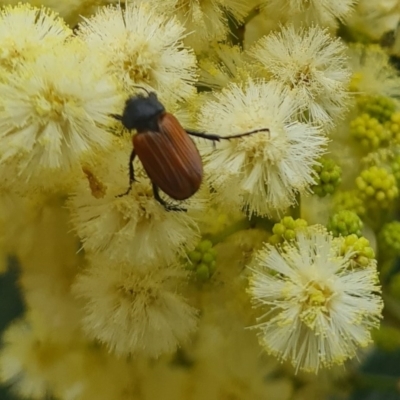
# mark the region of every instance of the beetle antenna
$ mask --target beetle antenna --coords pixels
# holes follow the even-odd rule
[[[261,132],[268,132],[270,135],[270,129],[268,128],[261,128],[259,129],[258,129],[250,131],[244,133],[231,135],[227,136],[221,136],[220,139],[224,139],[228,140],[230,139],[239,138],[252,135],[253,134]]]
[[[140,89],[146,92],[148,96],[149,94],[150,96],[150,92],[144,87],[139,85],[132,85],[132,86]]]
[[[270,133],[270,129],[268,128],[260,128],[262,129],[258,129],[243,133],[226,136],[221,136],[216,134],[212,134],[203,132],[198,132],[190,130],[186,130],[186,132],[190,135],[214,141],[227,140],[249,136],[256,133],[262,132],[266,132]]]

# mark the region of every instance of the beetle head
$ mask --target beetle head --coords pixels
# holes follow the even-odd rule
[[[158,100],[157,96],[154,92],[150,92],[147,96],[141,95],[137,95],[129,98],[126,102],[123,114],[121,118],[122,124],[129,130],[135,129],[139,132],[148,131],[158,131],[158,116],[164,113],[165,109],[162,103]]]

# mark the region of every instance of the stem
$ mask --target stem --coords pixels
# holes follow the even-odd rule
[[[291,210],[293,210],[291,214],[292,214],[293,219],[296,219],[301,218],[301,197],[300,193],[297,193],[296,198],[296,205],[291,208]]]
[[[255,6],[249,13],[247,17],[244,20],[244,21],[243,25],[247,25],[253,18],[260,14],[260,6]]]
[[[385,305],[383,312],[384,317],[386,321],[390,321],[390,323],[394,326],[398,328],[400,328],[400,302],[396,299],[389,295],[385,294],[383,294],[384,305]]]
[[[244,230],[251,228],[251,226],[250,222],[247,218],[243,218],[229,226],[220,232],[207,238],[209,240],[213,243],[214,246],[219,243],[225,240],[226,238],[239,231]]]
[[[263,217],[253,216],[251,216],[250,223],[251,227],[259,229],[272,233],[272,229],[276,221]]]
[[[255,17],[261,12],[259,6],[255,6],[249,13],[242,23],[238,24],[236,20],[228,13],[227,17],[228,19],[230,41],[231,41],[232,45],[237,45],[243,48],[243,45],[246,25]]]
[[[379,252],[378,255],[377,262],[380,267],[380,280],[383,287],[387,286],[396,268],[395,259],[394,257],[388,258],[387,258]]]

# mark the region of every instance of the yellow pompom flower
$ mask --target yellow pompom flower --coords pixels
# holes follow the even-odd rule
[[[58,15],[50,10],[43,8],[39,8],[33,7],[29,4],[19,4],[14,7],[10,6],[6,6],[0,10],[0,81],[8,81],[8,73],[13,74],[22,66],[27,62],[31,62],[38,56],[47,52],[51,52],[54,47],[63,43],[68,36],[72,35],[72,31]]]
[[[130,1],[123,9],[121,5],[102,8],[98,13],[89,19],[85,19],[79,27],[79,35],[89,46],[93,55],[106,60],[108,65],[108,73],[114,76],[122,82],[127,93],[131,93],[136,90],[134,85],[140,85],[158,91],[162,97],[178,100],[190,97],[195,91],[193,84],[195,80],[196,59],[192,51],[183,46],[182,40],[185,36],[185,29],[173,16],[169,17],[160,11],[158,7],[152,7],[146,2],[139,4],[134,4]]]
[[[84,181],[76,187],[75,194],[70,198],[69,207],[73,225],[83,243],[83,247],[87,252],[102,255],[113,262],[131,262],[135,264],[150,266],[154,264],[175,262],[178,256],[184,255],[187,250],[192,250],[199,240],[199,230],[197,224],[198,212],[203,209],[204,202],[200,197],[201,193],[178,205],[186,208],[188,212],[172,211],[167,211],[154,197],[151,183],[138,160],[134,162],[135,179],[128,194],[120,195],[127,191],[128,185],[128,165],[130,144],[123,142],[124,151],[120,151],[117,146],[113,147],[113,156],[103,160],[93,168],[92,174],[98,181],[97,188],[90,189],[89,183]],[[161,196],[168,202],[172,201],[161,192]]]
[[[215,89],[220,89],[227,86],[230,83],[238,83],[247,80],[252,76],[255,69],[254,63],[248,63],[248,57],[239,46],[231,46],[225,43],[215,43],[210,45],[205,57],[204,56],[199,59],[200,75],[199,80],[199,84]]]
[[[261,63],[264,69],[276,80],[289,89],[297,101],[301,113],[306,112],[308,118],[317,124],[332,124],[338,118],[343,117],[348,97],[347,85],[350,79],[350,70],[347,64],[347,57],[345,53],[345,47],[339,39],[331,37],[326,30],[319,27],[296,29],[292,26],[283,28],[280,33],[273,33],[260,39],[248,52]]]
[[[58,14],[69,26],[74,27],[82,20],[82,16],[89,16],[96,12],[100,7],[116,2],[112,0],[70,0],[66,1],[50,0],[8,0],[3,2],[14,6],[23,3],[27,3],[33,6],[41,8],[42,6],[52,10]]]
[[[321,368],[343,363],[348,359],[356,357],[358,347],[365,347],[372,342],[370,331],[379,325],[383,303],[381,296],[376,263],[375,259],[369,259],[366,265],[359,268],[351,262],[357,251],[349,247],[344,254],[342,249],[345,238],[341,237],[334,238],[321,226],[314,226],[305,231],[298,231],[295,242],[287,242],[278,248],[268,244],[257,253],[250,280],[249,293],[255,305],[266,309],[258,324],[260,343],[267,352],[283,360],[289,360],[297,370],[302,369],[316,373]]]
[[[270,129],[243,138],[220,142],[214,150],[209,144],[199,144],[204,152],[205,169],[211,186],[215,188],[215,197],[226,207],[237,209],[247,208],[251,214],[270,215],[276,211],[281,211],[295,203],[296,193],[306,191],[310,185],[314,183],[315,172],[313,166],[325,150],[327,139],[317,127],[304,123],[292,121],[298,109],[293,97],[276,82],[259,82],[249,81],[246,85],[241,86],[232,84],[221,92],[215,94],[216,100],[209,101],[200,109],[199,124],[202,130],[209,132],[217,132],[223,136],[265,128]]]
[[[17,166],[20,172],[24,172],[27,178],[32,177],[43,185],[54,185],[54,181],[46,182],[46,177],[75,169],[79,166],[83,158],[91,158],[98,152],[103,151],[109,147],[112,136],[106,129],[111,120],[108,114],[118,111],[123,104],[118,85],[106,72],[101,61],[90,55],[86,46],[75,40],[39,56],[20,67],[16,73],[9,76],[6,82],[0,83],[0,91],[2,95],[0,101],[0,160]]]
[[[365,46],[357,44],[349,48],[350,63],[353,74],[350,87],[354,92],[360,92],[364,95],[388,97],[392,97],[396,98],[400,96],[400,78],[395,68],[389,62],[389,54],[380,47],[375,45]]]
[[[84,309],[83,328],[90,337],[98,340],[118,355],[124,355],[138,353],[153,357],[176,350],[177,346],[188,340],[190,334],[195,330],[197,325],[196,310],[187,304],[183,297],[177,291],[178,287],[185,280],[186,273],[182,267],[162,266],[154,266],[150,269],[126,263],[112,264],[105,259],[91,259],[91,266],[83,274],[79,275],[73,289],[74,293],[85,302]]]
[[[211,41],[223,41],[227,36],[229,31],[228,26],[228,15],[232,16],[237,22],[242,23],[253,7],[257,5],[257,0],[172,0],[142,0],[142,2],[151,4],[155,8],[168,15],[175,15],[184,25],[188,34],[184,42],[191,46],[197,51],[206,50]]]
[[[53,330],[39,329],[35,322],[35,316],[29,314],[23,319],[15,322],[7,328],[2,337],[2,348],[0,352],[0,381],[12,385],[12,391],[23,398],[39,400],[47,397],[52,390],[56,381],[63,382],[66,387],[76,382],[69,382],[66,373],[71,365],[71,361],[75,358],[77,349],[81,343],[79,339],[72,341],[59,340],[58,332]],[[62,370],[64,381],[60,376]]]
[[[333,2],[330,0],[263,0],[261,4],[263,4],[269,14],[282,21],[296,21],[300,24],[315,24],[332,28],[336,28],[338,24],[338,21],[342,20],[350,14],[357,0],[337,0]]]

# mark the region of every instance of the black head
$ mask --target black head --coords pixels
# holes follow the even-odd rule
[[[150,92],[147,96],[141,95],[133,96],[127,100],[125,106],[121,119],[122,124],[129,130],[135,129],[139,132],[144,131],[158,131],[158,116],[164,113],[165,109],[162,103],[158,100],[157,96],[154,92]]]

